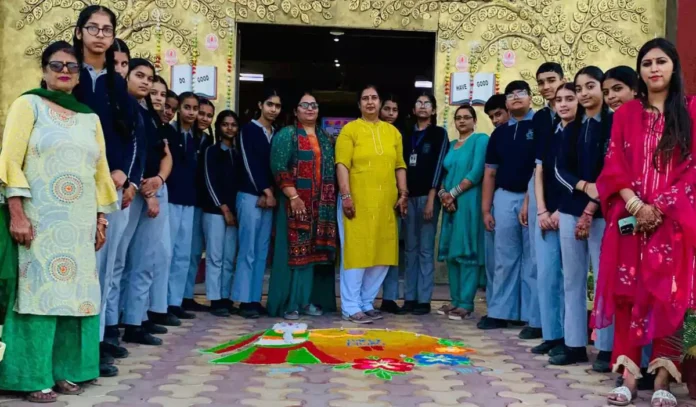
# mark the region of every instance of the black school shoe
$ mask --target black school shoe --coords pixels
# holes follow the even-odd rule
[[[417,305],[417,301],[409,300],[408,300],[404,302],[404,306],[401,308],[404,313],[412,313],[415,309]]]
[[[586,363],[589,361],[587,353],[586,347],[568,347],[566,346],[563,353],[550,357],[549,362],[551,365],[555,365],[562,366],[580,363]]]
[[[487,317],[483,319],[477,324],[477,328],[483,330],[488,330],[506,328],[508,327],[508,321],[495,318]]]
[[[562,337],[561,339],[551,340],[545,341],[531,349],[531,353],[541,355],[549,354],[552,350],[558,347],[564,347],[564,341]]]
[[[527,326],[528,327],[523,328],[519,334],[518,333],[518,338],[524,340],[529,340],[538,339],[542,338],[542,329],[540,328],[535,328]]]
[[[150,334],[167,334],[168,332],[167,328],[163,326],[157,324],[150,320],[147,320],[142,322],[142,327],[145,331],[146,332]]]
[[[244,318],[249,319],[256,319],[260,316],[258,311],[255,306],[251,303],[240,303],[239,311],[239,315]]]
[[[140,326],[127,325],[122,340],[129,343],[136,343],[145,345],[158,346],[162,345],[163,341],[159,338],[158,338],[147,332]]]
[[[119,371],[117,367],[111,364],[100,363],[99,367],[100,373],[100,377],[114,377],[118,375]]]
[[[255,308],[259,315],[268,315],[268,313],[267,308],[263,307],[261,303],[259,302],[253,302],[251,303],[254,308]]]
[[[196,318],[195,314],[188,312],[184,311],[181,307],[173,306],[169,306],[168,308],[168,312],[180,319],[194,319]]]
[[[209,312],[211,311],[210,307],[207,306],[199,303],[194,300],[195,299],[189,298],[185,298],[182,303],[182,307],[181,308],[186,311],[199,312]]]
[[[119,346],[106,342],[100,342],[100,354],[108,354],[114,358],[119,359],[125,358],[130,354],[126,348]]]
[[[225,303],[221,300],[214,300],[212,301],[211,302],[210,313],[215,316],[220,317],[229,317],[230,315],[228,308],[227,308]]]
[[[224,299],[220,301],[222,301],[224,305],[227,309],[230,315],[235,315],[239,313],[239,308],[235,307],[233,301],[229,299]]]
[[[165,326],[177,327],[181,325],[181,321],[174,314],[168,313],[159,313],[148,311],[148,320],[153,322],[155,324]]]
[[[611,364],[612,352],[604,351],[600,351],[596,359],[593,364],[592,370],[596,372],[602,373],[606,373],[611,372]]]
[[[406,314],[406,312],[400,307],[398,305],[395,301],[391,300],[383,300],[381,305],[380,307],[380,311],[393,314],[400,315]]]
[[[431,304],[429,303],[418,303],[412,312],[413,315],[426,315],[431,313]]]

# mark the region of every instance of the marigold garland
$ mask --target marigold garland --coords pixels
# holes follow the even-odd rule
[[[448,118],[451,100],[450,99],[450,92],[451,70],[451,47],[447,47],[446,60],[444,88],[446,102],[444,108],[442,118],[443,127],[447,128],[448,124]]]
[[[193,37],[192,42],[191,59],[190,64],[191,62],[191,84],[192,92],[195,93],[195,84],[196,68],[198,60],[199,53],[198,46],[198,26],[199,22],[196,20],[194,23]]]
[[[156,47],[154,59],[154,64],[157,76],[158,74],[159,76],[162,68],[161,59],[161,42],[162,34],[160,16],[160,11],[156,10],[155,14],[156,18],[155,39],[156,37]]]
[[[232,61],[234,49],[233,28],[233,21],[229,21],[228,34],[227,66],[226,89],[226,108],[231,111],[232,101]]]

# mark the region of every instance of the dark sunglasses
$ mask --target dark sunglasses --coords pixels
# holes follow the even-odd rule
[[[80,73],[80,65],[76,62],[67,62],[55,61],[51,61],[47,64],[50,70],[56,73],[61,73],[66,66],[68,71],[68,72],[72,74]]]
[[[318,103],[314,102],[301,102],[303,103],[299,103],[298,106],[304,109],[310,109],[314,110],[318,109],[319,105]]]

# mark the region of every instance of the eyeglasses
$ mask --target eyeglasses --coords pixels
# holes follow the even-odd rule
[[[51,61],[47,64],[50,70],[56,73],[62,73],[63,69],[67,67],[68,72],[72,74],[79,73],[80,67],[78,63],[74,62]]]
[[[306,110],[313,109],[311,110],[315,110],[318,109],[319,105],[318,103],[314,102],[303,102],[298,104],[298,107],[300,107]]]
[[[458,115],[454,117],[455,121],[462,120],[471,120],[474,118],[471,116],[462,116]]]
[[[114,33],[114,28],[110,26],[105,26],[107,27],[100,28],[97,26],[90,25],[83,28],[92,36],[97,36],[100,32],[102,33],[104,37],[113,37]]]
[[[429,101],[416,101],[416,107],[421,107],[428,108],[432,107],[432,103]]]
[[[529,93],[525,90],[522,90],[518,91],[513,91],[512,93],[508,94],[506,94],[506,99],[508,100],[512,100],[518,98],[518,99],[521,98],[529,96]]]

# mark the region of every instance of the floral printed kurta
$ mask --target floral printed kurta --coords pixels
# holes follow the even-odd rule
[[[385,122],[372,123],[359,119],[345,125],[337,138],[336,149],[336,163],[344,165],[349,169],[351,194],[356,212],[354,219],[344,219],[345,242],[341,242],[344,249],[344,269],[363,268],[398,264],[398,236],[396,220],[397,214],[394,208],[398,198],[395,169],[405,169],[401,135],[395,127]]]
[[[0,156],[0,182],[5,189],[5,197],[23,196],[23,208],[32,226],[35,236],[30,248],[19,246],[19,270],[17,300],[14,310],[22,314],[73,316],[88,316],[98,314],[100,307],[100,288],[96,264],[95,240],[97,212],[107,213],[117,209],[117,195],[106,161],[104,139],[99,119],[95,114],[80,114],[64,115],[53,109],[37,95],[20,96],[11,106],[4,131]]]
[[[603,171],[597,181],[603,211],[606,215],[607,225],[602,244],[598,285],[593,316],[596,327],[601,328],[611,325],[617,306],[631,306],[630,336],[620,339],[630,341],[635,346],[647,344],[656,338],[663,338],[674,334],[680,328],[687,309],[694,309],[694,278],[696,262],[696,210],[694,202],[694,189],[696,185],[696,166],[692,155],[696,150],[696,143],[692,142],[692,153],[683,161],[676,150],[669,163],[661,163],[659,172],[653,165],[653,155],[663,134],[664,116],[646,112],[638,100],[623,105],[615,114],[611,138]],[[631,189],[646,203],[655,205],[664,214],[662,223],[653,234],[619,235],[618,220],[630,216],[618,191],[625,188]],[[691,133],[696,136],[696,100],[690,99],[688,105],[694,126]]]

